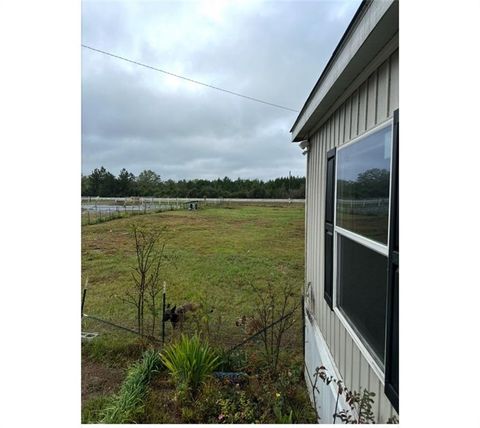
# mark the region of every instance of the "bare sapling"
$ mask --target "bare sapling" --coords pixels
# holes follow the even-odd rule
[[[279,289],[272,286],[269,282],[265,288],[259,288],[252,284],[257,303],[256,318],[262,328],[272,325],[260,335],[263,343],[266,359],[274,374],[277,370],[283,338],[285,337],[285,333],[293,327],[295,323],[295,319],[293,315],[299,307],[301,303],[294,291],[294,286],[288,284]]]
[[[127,291],[125,301],[133,305],[136,310],[137,329],[139,334],[145,335],[145,308],[150,313],[151,319],[149,334],[155,336],[155,330],[160,311],[158,297],[162,290],[161,282],[162,278],[163,268],[167,262],[173,261],[172,256],[166,254],[166,249],[165,228],[158,230],[152,230],[148,231],[133,224],[131,227],[135,243],[136,264],[132,269],[133,286]]]

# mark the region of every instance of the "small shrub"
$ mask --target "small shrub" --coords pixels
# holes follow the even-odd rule
[[[257,416],[258,412],[258,405],[254,397],[242,390],[237,390],[228,396],[217,401],[219,402],[220,412],[217,418],[217,423],[226,423],[241,424],[258,423],[259,421]]]
[[[164,350],[161,355],[162,362],[169,371],[176,384],[179,391],[182,395],[189,393],[191,397],[195,396],[206,379],[218,366],[220,362],[219,358],[208,344],[204,342],[202,343],[198,335],[194,335],[191,339],[183,334],[179,342],[171,345]]]
[[[267,286],[259,287],[251,283],[257,308],[257,315],[260,325],[265,328],[271,326],[259,336],[264,345],[265,359],[271,371],[275,374],[279,366],[281,352],[286,332],[296,325],[296,320],[294,313],[299,309],[301,302],[297,297],[295,290],[296,285],[289,283],[281,288],[273,287],[271,283],[267,283]]]

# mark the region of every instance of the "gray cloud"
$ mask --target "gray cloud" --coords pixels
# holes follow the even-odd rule
[[[153,169],[166,179],[233,177],[268,179],[288,174],[289,169],[296,175],[304,175],[304,159],[298,147],[290,142],[289,130],[297,114],[232,96],[87,50],[82,49],[82,172],[88,174],[94,168],[102,165],[115,174],[123,167],[136,174],[145,169]],[[276,2],[174,2],[156,1],[132,2],[84,1],[82,5],[82,43],[234,91],[300,110],[358,5],[360,1]]]

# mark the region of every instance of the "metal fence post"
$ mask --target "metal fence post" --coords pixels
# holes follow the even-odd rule
[[[83,318],[84,308],[85,302],[87,289],[85,288],[83,291],[82,301],[81,308],[81,315]]]
[[[162,308],[162,345],[164,344],[165,340],[165,319],[166,299],[166,284],[164,281],[163,286],[163,294],[162,303],[163,301]]]

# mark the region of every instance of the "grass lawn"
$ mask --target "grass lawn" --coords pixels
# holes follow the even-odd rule
[[[88,290],[84,312],[132,327],[135,327],[135,310],[121,299],[132,286],[131,272],[135,264],[134,242],[129,228],[132,222],[148,228],[167,227],[167,249],[177,254],[176,266],[166,266],[162,276],[167,284],[167,301],[180,305],[185,302],[201,302],[214,309],[213,315],[222,316],[222,322],[232,327],[232,332],[237,331],[235,320],[244,314],[255,315],[255,308],[249,284],[266,284],[269,280],[274,288],[288,283],[297,284],[298,294],[300,299],[304,272],[304,206],[243,206],[224,208],[208,208],[196,211],[177,211],[143,215],[82,227],[82,284],[88,276]]]
[[[281,206],[237,206],[206,208],[195,211],[173,211],[140,215],[82,227],[82,284],[88,279],[88,289],[84,312],[135,329],[135,308],[121,299],[132,286],[131,272],[136,263],[134,243],[130,228],[132,223],[150,229],[166,227],[167,251],[176,254],[176,263],[165,266],[161,277],[167,284],[167,302],[179,305],[188,302],[202,303],[202,309],[209,313],[212,329],[217,329],[212,345],[228,347],[242,340],[246,335],[234,322],[243,315],[256,315],[256,304],[250,284],[265,285],[280,289],[287,284],[293,284],[300,300],[304,277],[304,206],[292,205]],[[104,394],[109,394],[119,386],[122,370],[142,354],[136,335],[110,329],[92,320],[85,320],[83,326],[86,331],[100,332],[100,336],[82,347],[83,399],[84,410],[103,402]],[[287,337],[289,359],[301,362],[302,358],[300,311],[298,311],[297,322]],[[172,327],[167,324],[167,338],[172,334]],[[110,370],[115,375],[111,377],[100,371]],[[91,378],[97,379],[93,388]]]

